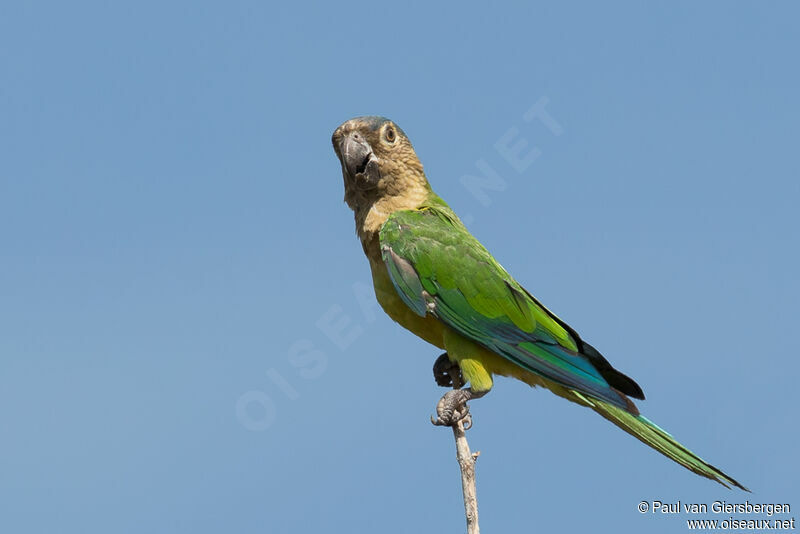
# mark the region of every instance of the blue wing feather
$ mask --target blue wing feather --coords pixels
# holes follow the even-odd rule
[[[632,412],[636,407],[626,397],[610,385],[600,372],[585,355],[559,343],[554,334],[542,325],[534,323],[532,331],[524,330],[503,312],[490,318],[470,304],[471,299],[483,297],[473,281],[480,273],[480,279],[498,283],[494,288],[507,286],[509,301],[528,306],[532,300],[520,303],[518,299],[530,299],[524,291],[491,257],[480,244],[462,226],[453,228],[454,221],[451,217],[429,216],[422,211],[394,213],[384,225],[380,234],[382,256],[395,289],[405,304],[420,316],[430,313],[461,334],[498,354],[524,369],[560,384]],[[450,232],[461,231],[457,240],[452,239],[447,242],[448,271],[437,272],[435,262],[428,261],[428,255],[441,252],[441,244],[432,239],[419,236],[421,222],[428,231],[426,235],[446,235]],[[418,265],[428,271],[422,278],[414,266]],[[486,255],[478,261],[472,255],[476,250]],[[452,272],[462,273],[463,279],[453,281]],[[465,296],[462,288],[469,288],[471,298]],[[391,236],[405,238],[402,243]],[[449,283],[443,285],[440,275]],[[413,246],[408,245],[408,239],[413,240]],[[412,228],[417,232],[409,236]],[[480,272],[469,272],[478,268]]]

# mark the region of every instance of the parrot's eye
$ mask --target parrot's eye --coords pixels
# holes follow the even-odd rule
[[[393,143],[396,139],[396,135],[395,130],[391,127],[387,127],[384,134],[385,138],[389,143]]]

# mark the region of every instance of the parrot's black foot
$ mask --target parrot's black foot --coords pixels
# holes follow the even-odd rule
[[[431,421],[434,425],[441,426],[452,426],[469,415],[469,409],[466,402],[472,399],[482,397],[487,392],[475,393],[467,388],[465,389],[457,389],[447,392],[439,401],[436,408],[437,414],[437,419],[431,417]],[[468,424],[467,428],[472,425]]]
[[[457,363],[452,362],[449,358],[446,352],[437,358],[433,366],[433,372],[436,383],[440,386],[445,387],[461,388],[464,384],[460,368]]]

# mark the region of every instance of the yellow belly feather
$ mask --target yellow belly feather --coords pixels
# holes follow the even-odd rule
[[[430,314],[420,317],[403,302],[392,283],[384,263],[380,258],[370,258],[374,289],[378,301],[386,313],[397,323],[426,341],[446,351],[451,360],[459,364],[464,378],[475,392],[489,391],[493,384],[492,375],[511,376],[527,383],[532,386],[542,386],[552,390],[558,394],[561,387],[518,366],[499,355],[468,339],[445,325]]]

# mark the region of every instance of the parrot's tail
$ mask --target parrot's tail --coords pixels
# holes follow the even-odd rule
[[[608,403],[591,398],[588,398],[574,391],[581,399],[599,414],[652,448],[698,475],[711,479],[727,487],[734,486],[748,492],[751,491],[722,471],[703,460],[681,444],[667,432],[641,415],[635,415]]]

